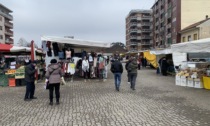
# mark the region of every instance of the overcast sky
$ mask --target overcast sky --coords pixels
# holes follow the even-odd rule
[[[153,4],[155,0],[0,0],[2,4],[14,12],[12,13],[14,20],[14,39],[15,43],[22,37],[29,41],[34,40],[36,43],[40,43],[41,39],[41,35],[58,36],[74,36],[75,39],[92,40],[96,41],[113,42],[121,42],[125,43],[125,18],[128,14],[130,10],[135,9],[150,9]]]

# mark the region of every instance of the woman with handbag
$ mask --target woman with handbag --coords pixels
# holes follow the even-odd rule
[[[61,77],[63,77],[63,73],[61,67],[61,65],[57,63],[57,60],[56,59],[52,59],[50,63],[52,63],[48,66],[46,74],[46,78],[47,78],[49,82],[48,81],[49,85],[49,95],[50,103],[48,104],[53,105],[53,92],[55,88],[56,102],[57,106],[59,104],[60,92],[60,85]]]

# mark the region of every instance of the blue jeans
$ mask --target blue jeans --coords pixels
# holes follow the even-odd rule
[[[121,73],[114,73],[115,83],[115,87],[118,88],[120,87],[121,79]]]

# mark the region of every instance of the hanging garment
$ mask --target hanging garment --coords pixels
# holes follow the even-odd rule
[[[74,57],[74,49],[70,49],[71,53],[71,57]]]
[[[48,47],[48,49],[47,53],[48,57],[51,57],[52,56],[52,52],[51,48]]]
[[[97,57],[94,57],[94,59],[93,66],[96,67],[97,67]]]
[[[64,59],[64,52],[58,52],[59,59]]]
[[[72,76],[75,72],[75,64],[74,63],[70,63],[69,62],[68,67],[67,73],[70,73]]]
[[[71,57],[71,51],[67,51],[67,49],[65,53],[66,53],[66,59],[70,59]]]
[[[59,48],[58,49],[58,44],[56,43],[52,43],[54,54],[54,56],[58,56]]]
[[[89,64],[88,60],[83,60],[82,63],[82,70],[86,72],[89,72]]]

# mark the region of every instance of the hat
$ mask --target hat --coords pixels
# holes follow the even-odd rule
[[[53,59],[49,62],[52,63],[57,63],[57,60],[55,59]]]

